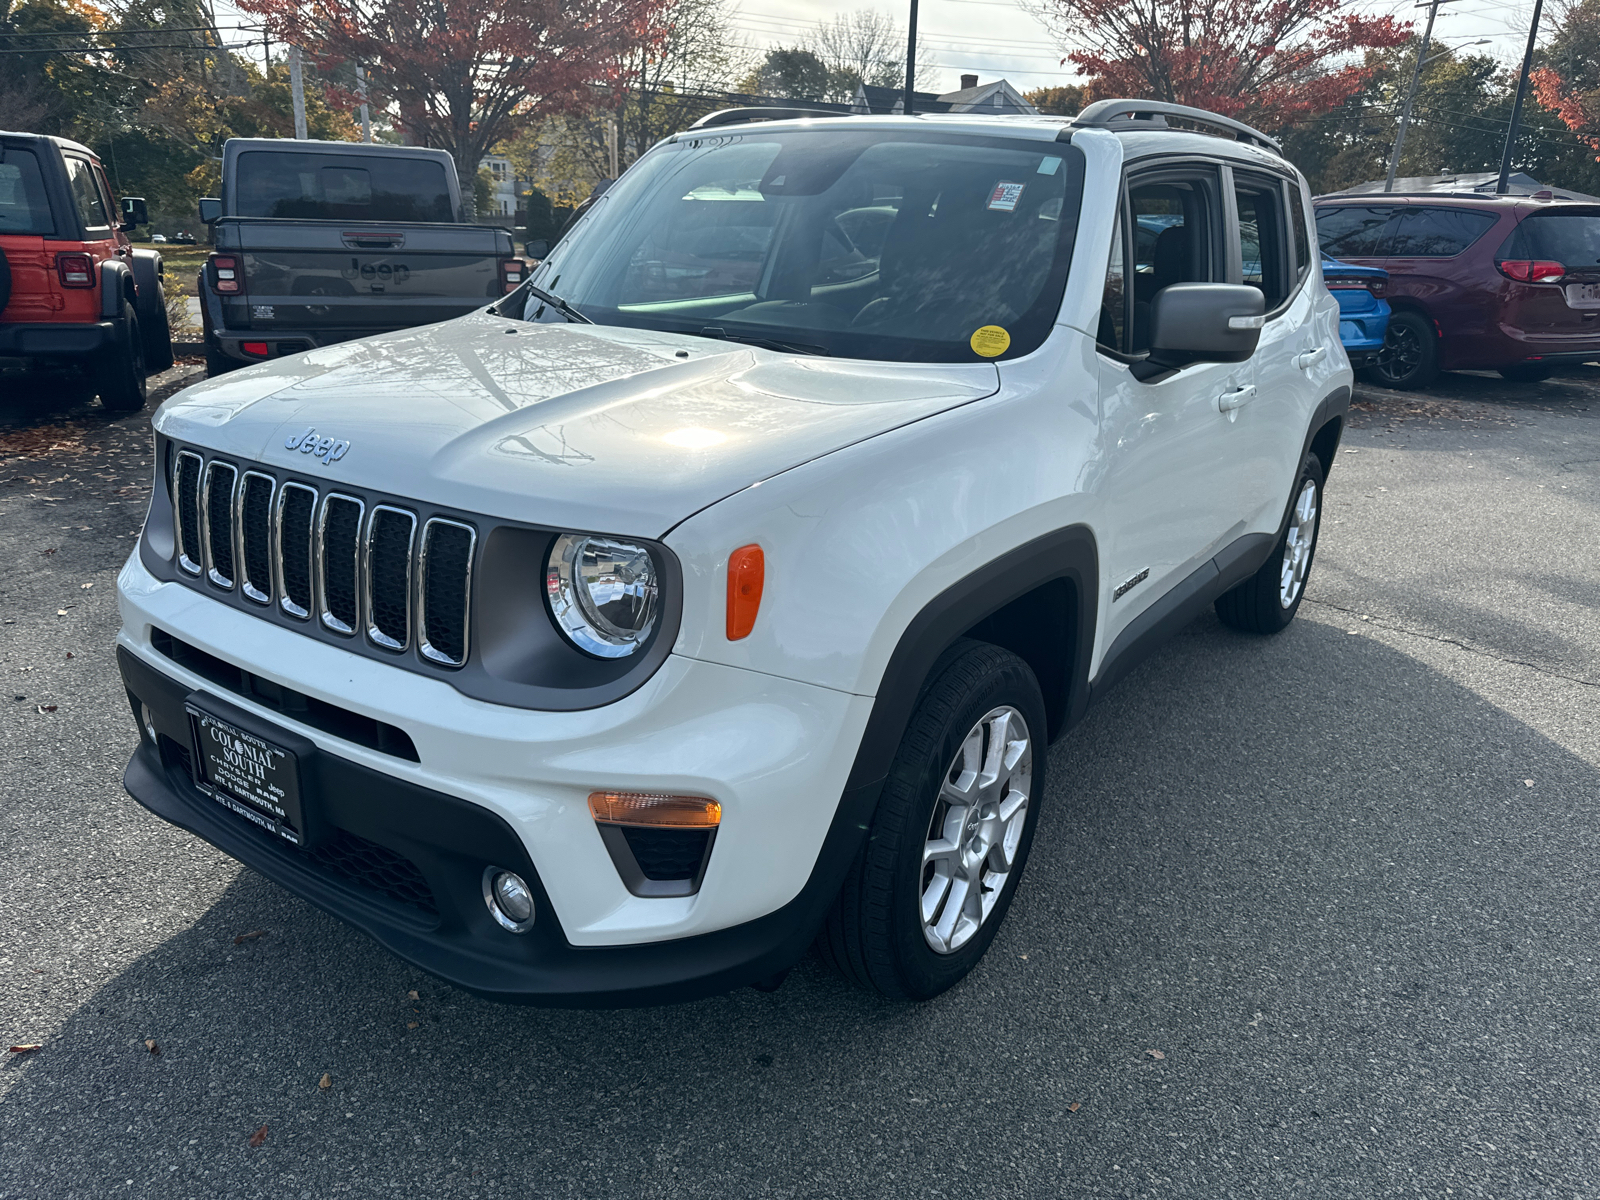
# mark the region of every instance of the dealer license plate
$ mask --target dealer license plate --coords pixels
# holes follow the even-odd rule
[[[197,785],[235,813],[298,846],[303,844],[305,831],[297,759],[295,754],[191,704],[187,705],[196,744],[195,773]]]
[[[1569,307],[1576,309],[1600,309],[1600,283],[1570,283],[1565,286],[1566,301]]]

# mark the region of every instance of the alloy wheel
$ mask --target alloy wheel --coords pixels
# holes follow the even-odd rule
[[[1391,324],[1386,334],[1385,344],[1375,365],[1375,371],[1386,383],[1401,383],[1415,373],[1421,364],[1424,351],[1419,334],[1408,323]]]
[[[990,711],[972,727],[943,777],[923,848],[919,910],[924,936],[931,949],[940,954],[952,954],[968,942],[987,919],[1005,889],[1024,830],[1031,786],[1032,746],[1026,722],[1018,709],[1003,705]]]
[[[1316,535],[1319,506],[1316,481],[1306,478],[1295,504],[1285,542],[1280,576],[1279,601],[1282,608],[1289,609],[1300,596],[1309,568]]]

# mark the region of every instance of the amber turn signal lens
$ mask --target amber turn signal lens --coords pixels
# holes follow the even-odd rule
[[[751,633],[759,611],[764,583],[764,555],[760,545],[750,544],[733,551],[729,558],[726,633],[728,640],[740,640]]]
[[[588,802],[592,816],[597,822],[621,825],[686,828],[714,828],[720,824],[721,806],[717,801],[702,797],[656,793],[596,791],[590,794]]]

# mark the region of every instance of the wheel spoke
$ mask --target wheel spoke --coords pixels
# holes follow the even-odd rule
[[[925,926],[932,922],[938,914],[940,904],[945,898],[951,887],[951,876],[947,868],[936,870],[926,885],[922,894],[920,907],[923,921]]]

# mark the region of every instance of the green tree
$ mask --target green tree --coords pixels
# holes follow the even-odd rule
[[[829,67],[814,51],[801,47],[771,49],[756,72],[756,83],[761,94],[796,100],[819,101],[829,94],[831,81]]]
[[[553,242],[559,229],[554,207],[549,196],[539,188],[533,186],[524,198],[526,211],[525,242],[531,244],[542,239],[548,242]]]

